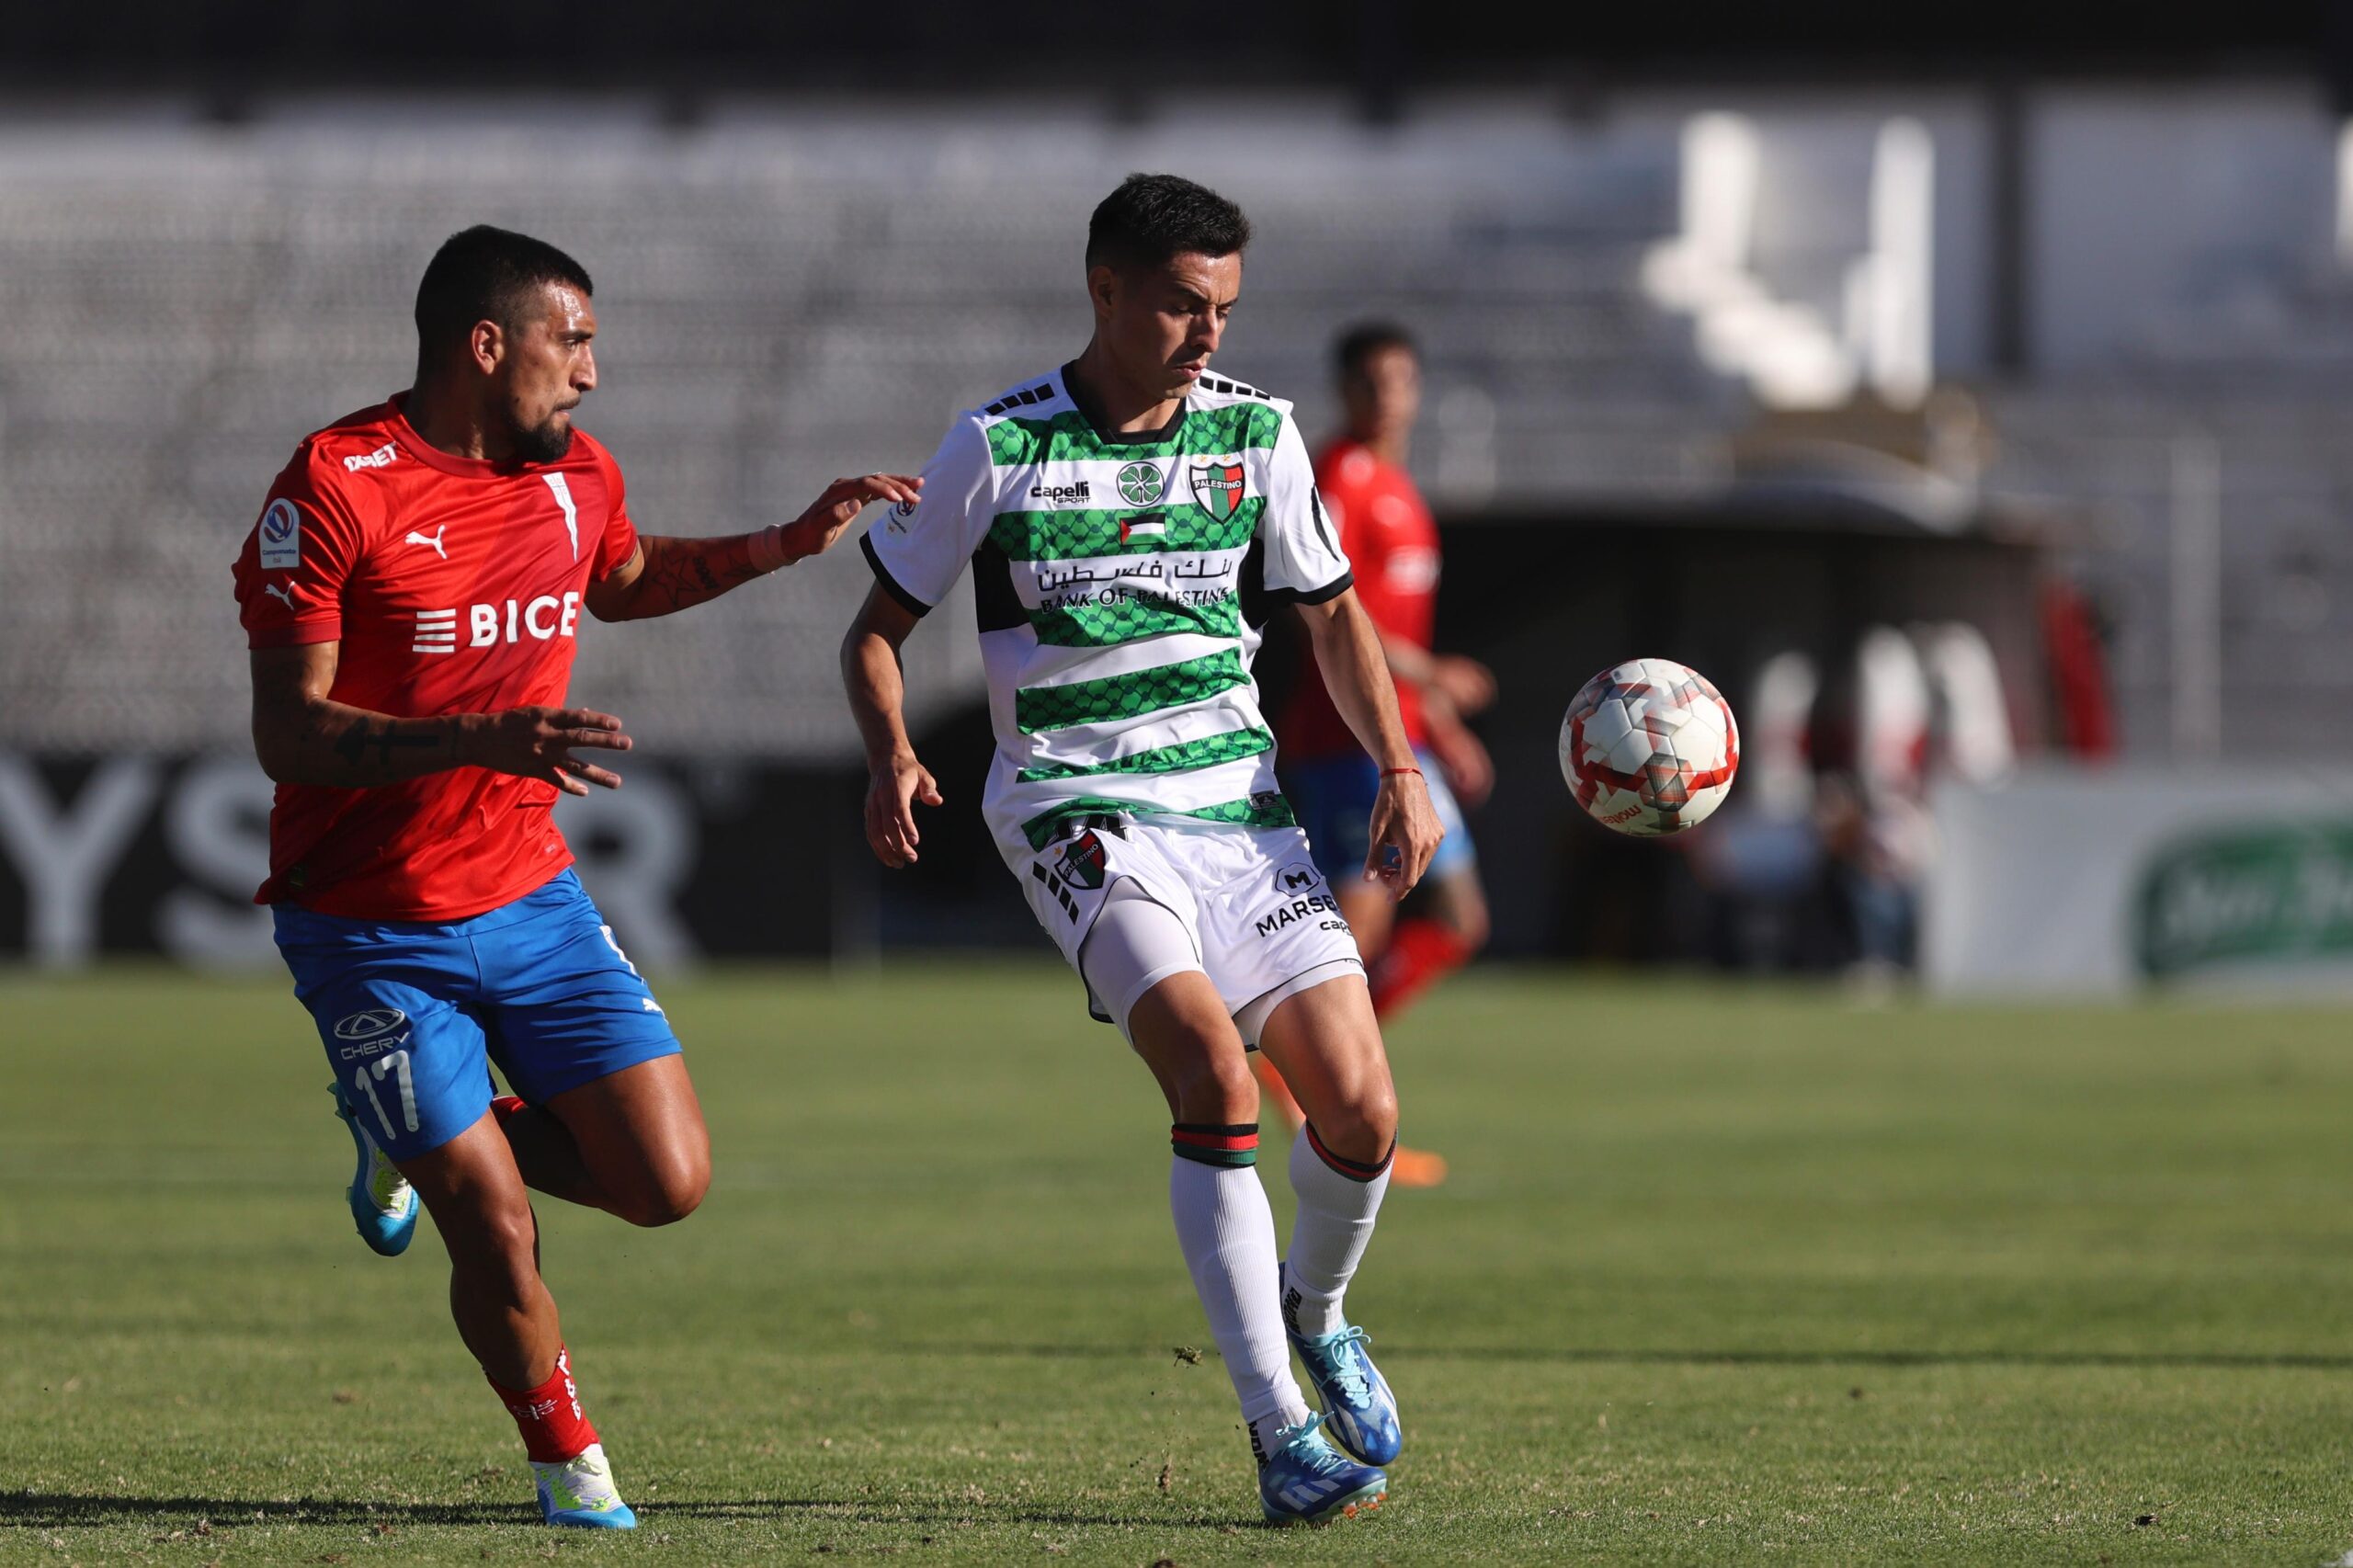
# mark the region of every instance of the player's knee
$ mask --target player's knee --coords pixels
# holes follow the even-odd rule
[[[692,1161],[681,1160],[664,1169],[647,1172],[618,1205],[620,1217],[637,1226],[651,1228],[676,1223],[694,1212],[707,1194],[710,1175],[707,1160]]]
[[[1258,1109],[1258,1087],[1245,1058],[1238,1051],[1204,1051],[1195,1055],[1171,1075],[1180,1119],[1192,1123],[1214,1125],[1238,1125],[1256,1120]]]
[[[1313,1119],[1316,1134],[1328,1149],[1347,1159],[1371,1165],[1384,1158],[1395,1142],[1399,1118],[1394,1088],[1385,1078],[1345,1092],[1334,1104],[1319,1110]]]

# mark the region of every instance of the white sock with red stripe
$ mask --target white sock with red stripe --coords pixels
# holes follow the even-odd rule
[[[1346,1324],[1341,1301],[1371,1237],[1379,1210],[1390,1184],[1389,1174],[1394,1148],[1375,1165],[1337,1157],[1324,1146],[1311,1126],[1302,1124],[1290,1151],[1289,1172],[1299,1202],[1286,1267],[1281,1312],[1289,1330],[1309,1339],[1335,1333]]]
[[[1279,1258],[1270,1204],[1255,1168],[1256,1128],[1178,1125],[1173,1129],[1170,1202],[1180,1246],[1258,1452],[1270,1453],[1278,1432],[1305,1421],[1310,1410],[1293,1377],[1279,1302]]]

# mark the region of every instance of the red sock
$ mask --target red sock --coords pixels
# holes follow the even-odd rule
[[[508,1095],[495,1096],[491,1100],[490,1108],[501,1127],[511,1116],[528,1108],[526,1102],[518,1096]]]
[[[1377,1016],[1385,1017],[1404,1006],[1429,985],[1466,962],[1472,950],[1452,930],[1434,920],[1415,919],[1399,922],[1370,978],[1371,999]]]
[[[600,1439],[582,1408],[569,1366],[568,1350],[560,1348],[554,1371],[547,1381],[530,1391],[517,1392],[487,1379],[518,1425],[529,1460],[540,1462],[561,1462],[576,1457]]]

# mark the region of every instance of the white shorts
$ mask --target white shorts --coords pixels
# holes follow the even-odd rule
[[[1019,875],[1033,913],[1087,984],[1091,1014],[1125,1030],[1128,1012],[1149,987],[1181,969],[1200,969],[1216,987],[1247,1045],[1255,1046],[1267,1016],[1286,997],[1343,974],[1365,973],[1355,941],[1299,827],[1260,828],[1189,822],[1095,818],[1088,826],[1029,857]],[[1087,939],[1115,887],[1122,883],[1174,914],[1194,949],[1131,962],[1118,979],[1082,964]],[[1096,979],[1123,994],[1099,995]]]

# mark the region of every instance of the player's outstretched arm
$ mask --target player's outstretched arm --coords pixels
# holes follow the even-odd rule
[[[618,789],[620,776],[572,756],[576,748],[627,751],[631,744],[618,718],[586,710],[528,707],[497,712],[399,718],[334,701],[330,697],[339,659],[339,642],[326,642],[252,652],[253,729],[256,753],[265,772],[276,782],[353,788],[383,786],[469,765],[551,783],[570,794],[585,795],[590,784]]]
[[[878,584],[871,589],[842,643],[841,663],[849,705],[864,742],[870,778],[864,807],[864,828],[871,849],[885,865],[899,869],[916,860],[920,835],[914,818],[915,801],[936,807],[944,801],[933,778],[916,757],[904,724],[904,679],[899,651],[918,619]]]
[[[828,549],[865,506],[877,501],[911,502],[916,498],[923,481],[911,476],[875,473],[836,480],[797,518],[747,535],[698,539],[640,536],[638,551],[605,578],[589,585],[585,599],[591,615],[607,621],[645,619],[676,613],[715,598],[741,585]]]
[[[1352,587],[1319,603],[1300,605],[1324,681],[1338,712],[1382,771],[1371,817],[1366,879],[1386,882],[1393,898],[1402,899],[1421,879],[1443,835],[1398,712],[1394,687],[1381,638]]]

